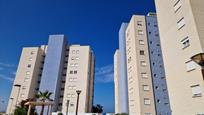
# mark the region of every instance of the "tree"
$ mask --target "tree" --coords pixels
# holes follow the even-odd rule
[[[45,102],[47,100],[52,101],[50,98],[50,97],[52,94],[52,93],[48,91],[42,92],[40,91],[36,96],[36,98],[43,102]],[[42,105],[42,109],[41,110],[40,115],[43,115],[44,111],[44,107],[46,106]]]
[[[14,115],[26,115],[27,114],[27,110],[26,107],[19,106],[18,105],[14,111]]]
[[[14,115],[27,115],[28,107],[29,106],[25,105],[26,103],[30,101],[34,101],[34,99],[25,99],[27,100],[22,100],[19,105],[15,108],[14,113]],[[35,109],[32,109],[31,112],[33,115],[35,113]]]
[[[99,105],[101,104],[96,104],[98,105],[92,107],[92,112],[95,113],[102,113],[103,111],[103,106]]]

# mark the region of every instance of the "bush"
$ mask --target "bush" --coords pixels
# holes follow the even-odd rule
[[[58,113],[58,115],[63,115],[63,113]]]

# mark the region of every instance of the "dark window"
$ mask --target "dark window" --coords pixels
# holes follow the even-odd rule
[[[70,71],[70,74],[73,74],[73,71]]]
[[[144,50],[140,50],[140,55],[144,55]]]
[[[157,103],[160,103],[160,101],[161,100],[157,99]]]
[[[31,64],[28,64],[27,67],[30,68],[31,68]]]

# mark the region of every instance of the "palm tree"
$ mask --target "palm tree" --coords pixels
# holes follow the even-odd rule
[[[45,92],[41,92],[41,90],[36,96],[36,98],[43,102],[45,102],[47,100],[52,101],[50,98],[50,97],[52,94],[53,93],[46,90]],[[42,107],[40,115],[43,115],[44,111],[44,107],[46,106],[42,105]]]

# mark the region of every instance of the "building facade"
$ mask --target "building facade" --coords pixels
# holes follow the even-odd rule
[[[65,112],[66,112],[67,108],[67,100],[70,103],[69,110],[70,113],[74,113],[76,110],[76,105],[77,97],[76,90],[80,90],[82,91],[80,95],[79,101],[80,105],[78,109],[78,112],[81,113],[86,113],[91,112],[93,103],[93,94],[94,74],[94,56],[92,51],[90,47],[89,46],[71,45],[69,51],[69,56],[68,63],[69,61],[67,68],[68,66],[67,73],[66,71],[68,77],[66,77],[66,81],[64,93],[63,104],[62,111]]]
[[[204,23],[203,24],[204,16],[204,0],[165,0],[167,1],[159,0],[155,0],[158,20],[161,40],[161,47],[162,47],[164,63],[168,88],[171,107],[173,115],[183,115],[181,114],[190,115],[204,115],[204,96],[203,98],[204,87],[203,76],[201,71],[201,67],[192,61],[191,57],[199,53],[204,53]]]
[[[134,115],[156,115],[154,98],[153,89],[150,65],[149,56],[148,43],[147,38],[145,16],[135,15],[133,15],[127,28],[126,33],[126,47],[127,65],[128,85],[129,105],[129,114]]]
[[[115,113],[121,113],[121,108],[120,110],[121,106],[120,108],[121,105],[120,100],[120,94],[119,85],[120,87],[119,79],[120,75],[119,70],[120,72],[119,68],[120,70],[119,66],[120,68],[119,64],[120,66],[120,57],[119,50],[116,50],[115,54],[114,55],[114,87],[115,91],[114,89],[115,97]]]
[[[161,50],[159,32],[158,27],[157,18],[155,13],[149,13],[146,17],[146,21],[147,33],[148,37],[146,38],[148,39],[149,53],[150,63],[152,78],[155,102],[156,110],[157,115],[171,115],[171,111],[169,99],[168,90],[166,80],[165,72],[163,62],[162,52]]]
[[[77,45],[77,47],[73,45],[69,46],[64,35],[50,35],[49,38],[48,44],[47,46],[23,48],[18,68],[9,101],[6,114],[12,114],[16,106],[23,100],[31,98],[35,98],[35,96],[39,91],[43,92],[47,90],[52,93],[51,98],[54,103],[52,110],[52,112],[61,111],[66,108],[67,104],[63,103],[69,96],[67,92],[72,84],[69,78],[74,77],[75,87],[73,87],[73,92],[76,96],[76,90],[81,90],[81,97],[79,103],[80,103],[79,107],[79,111],[84,113],[91,112],[93,102],[94,72],[94,56],[92,51],[89,46],[83,46]],[[72,50],[73,48],[77,48],[77,52],[78,57],[72,60],[73,56]],[[70,101],[69,106],[73,107],[73,104],[76,100],[74,96]],[[77,68],[74,72],[74,76],[70,74],[72,68]],[[36,107],[38,113],[41,109]],[[76,112],[70,109],[69,113],[70,112]],[[45,112],[47,109],[45,107]]]
[[[6,113],[8,114],[12,114],[16,106],[23,100],[36,97],[35,96],[35,95],[38,91],[40,80],[42,73],[43,64],[45,52],[45,46],[41,47],[29,47],[23,48],[18,68],[16,74],[16,78],[15,78],[8,104]]]
[[[119,31],[119,53],[120,51],[119,55],[120,59],[119,64],[120,64],[119,68],[120,72],[119,83],[120,84],[119,87],[120,93],[119,91],[120,95],[120,104],[121,102],[120,111],[122,113],[129,113],[128,98],[127,77],[126,58],[126,38],[125,34],[128,24],[129,23],[122,23],[122,24]]]

